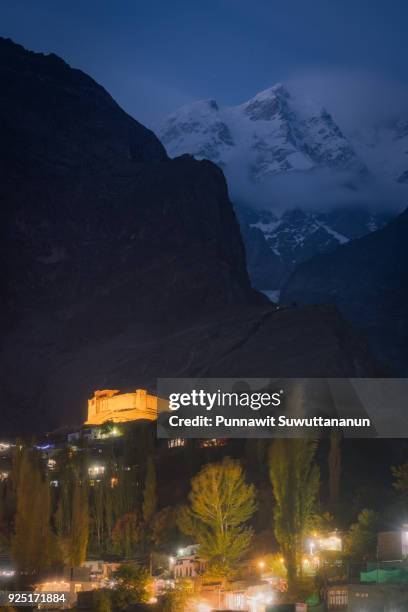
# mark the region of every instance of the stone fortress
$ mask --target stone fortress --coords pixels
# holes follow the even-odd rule
[[[107,421],[111,421],[115,423],[121,423],[143,419],[148,420],[156,420],[158,409],[158,397],[153,395],[148,394],[146,389],[137,389],[133,392],[126,393],[122,393],[118,390],[107,389],[103,390],[96,390],[93,397],[88,400],[88,416],[85,425],[101,425]]]

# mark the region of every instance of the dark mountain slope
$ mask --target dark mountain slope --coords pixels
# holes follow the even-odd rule
[[[245,270],[244,253],[238,227],[228,197],[223,174],[211,163],[199,163],[187,156],[171,161],[154,135],[123,112],[103,89],[87,76],[71,68],[57,57],[30,53],[8,41],[0,40],[1,118],[2,124],[0,186],[2,203],[2,247],[8,282],[7,302],[13,312],[37,305],[77,309],[78,301],[99,298],[94,306],[103,308],[109,294],[109,318],[117,308],[122,309],[125,294],[128,308],[133,301],[138,308],[154,297],[158,309],[171,295],[172,301],[166,303],[165,310],[170,318],[178,302],[186,307],[213,308],[222,304],[251,301],[257,295],[251,290]],[[213,291],[209,291],[209,277]]]
[[[286,285],[281,298],[283,303],[296,302],[300,304],[333,303],[337,305],[343,314],[364,332],[370,340],[377,356],[391,365],[395,372],[406,375],[408,359],[408,210],[407,210],[382,229],[367,236],[340,247],[330,254],[317,257],[299,266]]]
[[[344,377],[377,376],[383,373],[370,355],[364,342],[356,336],[334,308],[328,307],[276,310],[268,307],[226,308],[211,317],[201,317],[170,331],[159,324],[151,325],[145,320],[129,315],[126,324],[101,328],[97,320],[87,326],[79,325],[77,318],[66,322],[57,312],[48,317],[37,313],[23,321],[16,332],[7,336],[1,361],[3,409],[13,407],[8,416],[14,429],[29,431],[45,422],[49,428],[65,423],[80,423],[86,416],[86,401],[96,388],[119,388],[127,391],[141,385],[155,391],[158,377],[281,377]]]
[[[208,161],[199,162],[186,155],[170,161],[155,136],[123,112],[98,84],[57,57],[31,53],[9,41],[0,39],[0,120],[2,128],[0,177],[1,229],[0,243],[3,298],[0,309],[3,339],[0,362],[3,421],[9,430],[38,429],[80,420],[87,397],[95,388],[153,386],[158,375],[190,375],[211,371],[211,375],[254,374],[262,365],[262,374],[278,368],[280,373],[351,374],[378,371],[371,358],[334,311],[317,309],[280,313],[250,286],[241,237],[221,170]],[[304,326],[323,335],[316,348],[303,330]]]
[[[0,101],[2,137],[0,144],[1,161],[14,176],[21,172],[33,176],[45,171],[53,175],[66,175],[73,171],[82,172],[115,170],[123,174],[131,173],[134,162],[163,161],[167,156],[159,140],[147,129],[129,116],[120,108],[103,88],[80,70],[73,69],[56,55],[44,55],[27,51],[22,47],[7,39],[0,38],[0,54],[1,86]]]

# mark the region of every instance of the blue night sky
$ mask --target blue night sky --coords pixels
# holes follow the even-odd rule
[[[198,99],[215,98],[221,104],[237,104],[278,81],[297,79],[314,80],[327,95],[338,96],[332,82],[335,74],[343,83],[338,101],[342,105],[346,82],[349,91],[366,79],[383,90],[385,81],[397,87],[408,87],[407,52],[408,4],[406,0],[239,0],[174,1],[165,0],[0,0],[0,33],[33,50],[57,53],[72,65],[81,68],[102,84],[127,111],[146,124],[153,125],[161,117],[181,105]]]

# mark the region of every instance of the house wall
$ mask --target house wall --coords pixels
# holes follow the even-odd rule
[[[405,584],[349,584],[330,587],[327,592],[327,609],[330,611],[335,611],[345,610],[348,612],[403,612],[408,610],[408,590]]]
[[[204,572],[205,566],[205,561],[197,556],[186,557],[178,558],[177,559],[174,565],[174,578],[193,578],[198,576]]]

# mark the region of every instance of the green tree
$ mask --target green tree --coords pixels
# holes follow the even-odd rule
[[[325,533],[330,532],[335,530],[336,524],[335,518],[330,512],[325,512],[321,514],[313,514],[311,517],[309,527],[311,533],[315,532],[319,533]]]
[[[99,434],[101,438],[112,437],[120,436],[122,435],[122,431],[120,427],[111,420],[108,420],[103,423],[99,428]]]
[[[69,560],[72,567],[80,566],[85,561],[87,552],[89,532],[89,516],[88,493],[88,489],[85,482],[77,480],[74,487],[72,506],[72,517],[69,546]]]
[[[160,599],[160,605],[162,612],[185,612],[193,597],[193,589],[191,581],[183,580],[176,583],[173,588],[170,588],[166,590]]]
[[[153,523],[156,510],[157,501],[156,484],[156,475],[155,466],[152,453],[150,453],[148,457],[146,469],[145,481],[142,504],[142,513],[144,526],[143,529],[141,541],[141,548],[149,562],[150,571],[152,571],[152,556],[153,534]]]
[[[145,483],[144,491],[143,496],[143,506],[142,504],[143,517],[145,525],[149,525],[155,513],[156,509],[157,500],[156,487],[156,475],[154,462],[152,456],[149,456],[147,464]]]
[[[6,479],[5,481],[0,482],[0,554],[10,554],[10,541],[15,510],[14,505],[14,496],[12,491],[12,487],[10,483],[10,479]]]
[[[114,574],[117,584],[114,594],[114,599],[115,607],[119,609],[123,609],[134,603],[144,603],[148,601],[152,592],[152,582],[149,574],[146,568],[137,565],[133,563],[128,563],[122,565]]]
[[[349,532],[345,539],[345,553],[355,560],[366,560],[375,558],[376,554],[377,538],[377,531],[379,520],[379,515],[371,509],[363,509],[358,516],[357,522],[351,525]]]
[[[93,592],[92,607],[92,612],[111,612],[112,608],[112,599],[111,592],[103,589],[100,589]]]
[[[225,577],[232,573],[235,563],[248,549],[252,536],[252,529],[248,527],[247,523],[256,510],[256,495],[254,486],[246,483],[245,476],[240,463],[229,458],[225,458],[221,463],[213,464],[208,464],[191,480],[191,491],[189,495],[190,506],[181,508],[178,518],[179,527],[185,533],[192,536],[200,546],[200,554],[208,560],[210,572]]]
[[[114,526],[115,512],[115,495],[116,489],[120,488],[120,482],[119,478],[114,486],[110,485],[108,488],[106,484],[105,485],[104,510],[104,538],[105,548],[106,548],[111,537],[112,531]]]
[[[106,478],[104,481],[97,483],[92,489],[90,497],[90,538],[95,549],[99,552],[103,550],[103,541],[105,522],[106,490],[107,490],[106,483]]]
[[[316,441],[308,439],[296,439],[280,438],[273,441],[270,449],[269,460],[270,477],[275,500],[274,511],[274,528],[275,536],[281,548],[287,569],[288,585],[289,589],[294,588],[297,575],[301,573],[301,557],[303,541],[311,520],[319,488],[319,470],[314,461],[317,445]]]
[[[55,509],[53,519],[54,526],[57,537],[61,557],[64,563],[71,564],[72,551],[73,545],[73,531],[75,528],[73,519],[74,503],[75,502],[77,513],[78,493],[78,488],[84,477],[84,467],[82,464],[84,460],[81,452],[81,458],[71,453],[67,448],[58,453],[56,458],[58,467],[58,475],[59,487],[55,490],[56,496],[54,503]]]
[[[14,474],[13,478],[16,485],[16,509],[14,535],[12,542],[12,555],[17,568],[23,572],[40,574],[52,566],[55,561],[55,539],[52,534],[50,520],[51,511],[50,504],[50,490],[49,483],[41,468],[40,457],[35,451],[22,447],[17,447],[15,452],[20,455],[15,464],[18,469],[18,474]]]
[[[179,538],[179,531],[177,527],[177,513],[175,508],[171,506],[168,506],[155,513],[151,523],[151,541],[155,548],[155,550],[160,550],[164,551],[169,549],[173,543],[173,547],[174,549]]]
[[[140,526],[136,513],[127,513],[117,521],[112,532],[112,539],[114,551],[118,554],[125,558],[129,558],[135,554],[137,545],[140,539]]]
[[[328,460],[329,472],[329,497],[332,508],[337,504],[339,498],[340,488],[341,464],[341,432],[336,429],[332,429],[330,437],[330,447]]]
[[[274,576],[281,578],[287,578],[287,572],[284,559],[281,554],[277,553],[266,554],[262,559],[265,565],[265,569]]]
[[[393,486],[401,495],[408,496],[408,462],[399,466],[395,466],[391,467],[391,471],[394,478]]]

